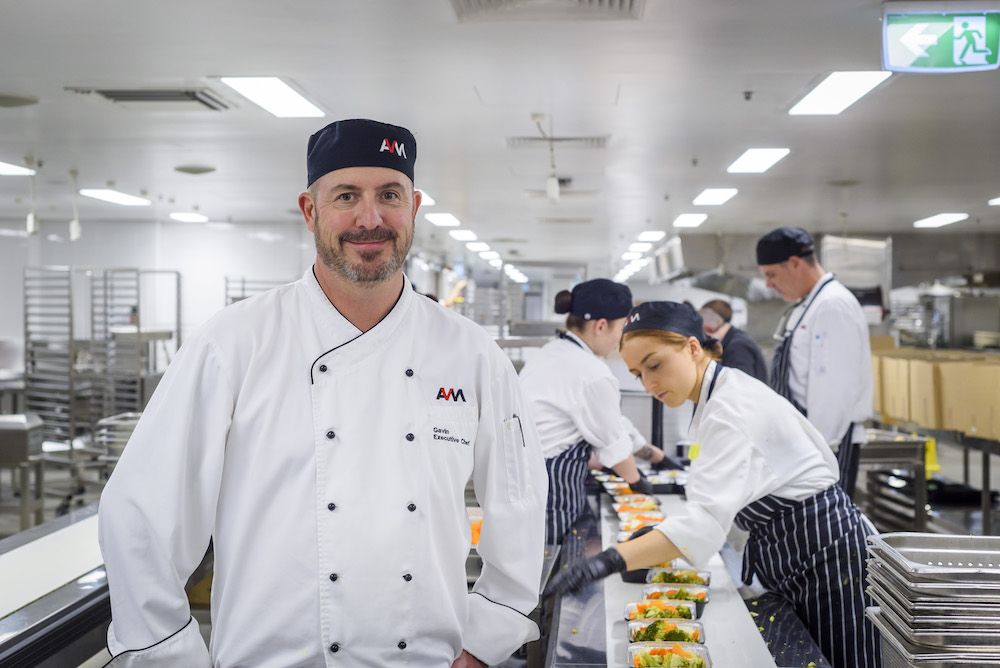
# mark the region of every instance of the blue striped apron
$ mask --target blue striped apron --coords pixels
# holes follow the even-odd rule
[[[874,605],[865,592],[866,537],[876,532],[840,487],[835,485],[800,502],[771,495],[761,498],[742,509],[735,519],[737,526],[751,533],[744,551],[743,579],[748,584],[755,573],[764,587],[788,600],[834,668],[878,668],[881,664],[879,641],[874,626],[864,617],[865,606]]]
[[[794,335],[812,304],[824,288],[835,280],[831,277],[822,283],[803,310],[794,326],[784,330],[783,335],[775,351],[770,370],[770,387],[787,400],[808,419],[808,411],[794,399],[789,384],[789,378],[791,363],[791,344]],[[840,476],[839,483],[849,496],[853,494],[856,483],[860,449],[853,441],[854,424],[851,423],[841,441],[837,453],[838,465]]]
[[[547,544],[562,543],[563,536],[583,513],[586,507],[586,483],[589,473],[588,469],[591,447],[585,440],[581,440],[567,450],[552,458],[546,459],[546,467],[549,479],[549,484],[546,508],[546,530]]]

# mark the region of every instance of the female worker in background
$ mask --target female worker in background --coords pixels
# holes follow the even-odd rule
[[[628,483],[634,492],[652,494],[652,486],[635,466],[633,450],[653,461],[663,460],[663,452],[647,444],[644,438],[622,414],[619,384],[609,367],[601,358],[618,347],[625,318],[633,303],[628,286],[605,279],[594,279],[576,285],[571,292],[562,291],[555,297],[555,313],[567,313],[566,330],[545,345],[527,361],[519,375],[522,390],[537,428],[549,476],[546,522],[547,543],[557,543],[586,509],[585,487],[592,451],[602,466],[610,467]]]
[[[670,407],[690,399],[696,403],[689,434],[694,450],[686,488],[687,503],[683,513],[669,517],[650,532],[561,571],[551,582],[549,592],[576,591],[588,582],[622,570],[647,567],[681,557],[700,569],[722,546],[733,523],[750,533],[744,554],[744,580],[748,583],[755,573],[764,587],[788,600],[834,668],[875,668],[881,664],[874,626],[864,616],[865,606],[871,604],[865,593],[866,536],[875,532],[837,483],[838,463],[824,438],[793,405],[762,383],[735,368],[724,368],[718,361],[720,343],[704,334],[702,319],[690,305],[667,302],[649,302],[632,309],[625,327],[620,351],[631,372],[639,377],[648,392]]]

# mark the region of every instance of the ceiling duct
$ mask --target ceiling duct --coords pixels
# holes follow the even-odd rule
[[[642,18],[645,0],[451,0],[452,7],[459,21],[520,20],[638,20]]]
[[[551,145],[557,145],[562,148],[606,149],[608,136],[568,136],[564,137],[552,136],[548,137],[544,136],[519,136],[507,138],[507,147],[511,149],[530,148],[547,148]]]
[[[202,111],[206,110],[221,111],[229,109],[229,105],[209,89],[97,89],[70,87],[66,90],[85,95],[98,95],[121,107],[145,111]]]

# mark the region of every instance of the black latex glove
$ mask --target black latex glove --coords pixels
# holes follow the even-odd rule
[[[639,471],[639,478],[637,482],[628,483],[629,487],[633,493],[638,494],[653,495],[654,491],[652,483],[647,479],[641,471]]]
[[[648,525],[642,527],[635,531],[629,536],[627,540],[629,541],[633,540],[654,530],[654,526]]]
[[[653,470],[683,470],[685,466],[682,460],[665,454],[663,459],[660,462],[652,463],[651,466]]]
[[[615,548],[609,548],[603,552],[591,558],[574,562],[557,572],[547,585],[543,593],[543,598],[556,594],[563,595],[569,593],[577,593],[591,582],[625,570],[626,566],[625,560]]]

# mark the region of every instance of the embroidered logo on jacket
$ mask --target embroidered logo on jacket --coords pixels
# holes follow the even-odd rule
[[[440,399],[456,401],[457,402],[460,398],[462,402],[466,402],[463,391],[462,389],[444,388],[440,388],[436,398],[440,400]]]
[[[405,148],[403,143],[394,140],[391,142],[387,139],[383,139],[379,152],[389,151],[395,153],[401,157],[406,158]]]

